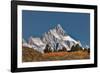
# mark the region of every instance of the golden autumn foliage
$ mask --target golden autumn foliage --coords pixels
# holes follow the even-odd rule
[[[23,48],[22,51],[22,61],[25,62],[30,62],[43,61],[49,61],[62,60],[76,60],[81,59],[79,60],[84,59],[89,59],[90,57],[90,53],[88,51],[84,51],[80,50],[81,51],[76,51],[70,52],[72,51],[68,52],[63,52],[65,51],[59,52],[54,52],[46,53],[42,54],[38,52],[31,48]]]

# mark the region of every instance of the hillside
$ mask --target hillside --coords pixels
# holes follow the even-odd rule
[[[49,61],[62,60],[74,60],[85,59],[89,59],[90,57],[90,53],[89,52],[85,50],[85,51],[80,50],[80,51],[66,52],[55,52],[51,53],[53,52],[41,54],[42,53],[38,52],[31,48],[27,48],[23,47],[22,52],[22,61],[25,62],[29,62],[42,61]]]
[[[41,56],[42,54],[38,52],[31,48],[27,48],[23,47],[22,50],[22,61],[25,62],[38,61],[42,58]]]

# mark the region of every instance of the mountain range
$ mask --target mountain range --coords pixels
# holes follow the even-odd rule
[[[82,46],[82,45],[80,41],[78,40],[76,40],[69,35],[67,34],[66,33],[60,24],[57,25],[57,26],[52,29],[51,29],[47,32],[46,32],[41,36],[43,37],[35,37],[31,36],[28,41],[27,43],[23,37],[22,44],[22,46],[25,47],[31,48],[41,53],[44,53],[45,48],[46,49],[50,49],[51,51],[52,52],[62,50],[64,47],[66,51],[70,51],[73,45],[74,46],[78,44],[81,48]]]

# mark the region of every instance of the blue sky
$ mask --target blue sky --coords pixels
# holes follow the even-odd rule
[[[23,10],[22,13],[22,35],[25,40],[29,40],[27,39],[31,36],[39,37],[43,35],[41,34],[45,34],[43,33],[46,32],[50,29],[55,27],[56,26],[58,25],[56,24],[60,24],[66,32],[68,34],[74,38],[81,41],[82,44],[85,45],[87,44],[88,46],[90,43],[90,14],[86,13],[79,13],[63,12],[56,12],[40,11],[35,11]]]

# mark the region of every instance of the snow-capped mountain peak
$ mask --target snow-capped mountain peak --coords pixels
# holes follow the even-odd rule
[[[37,37],[30,37],[28,43],[28,44],[32,46],[32,48],[42,53],[44,53],[44,49],[47,49],[47,45],[49,46],[49,50],[50,48],[53,53],[53,51],[57,51],[60,50],[64,48],[67,50],[65,51],[70,51],[72,46],[78,44],[81,46],[81,43],[78,41],[77,41],[70,36],[68,35],[64,35],[66,34],[64,30],[63,29],[59,23],[55,28],[51,29],[47,32],[45,32],[43,36],[41,37],[43,38]]]
[[[60,24],[58,24],[55,28],[57,33],[63,35],[65,34],[65,32]]]
[[[60,29],[63,30],[61,25],[59,23],[56,27],[56,29]]]

